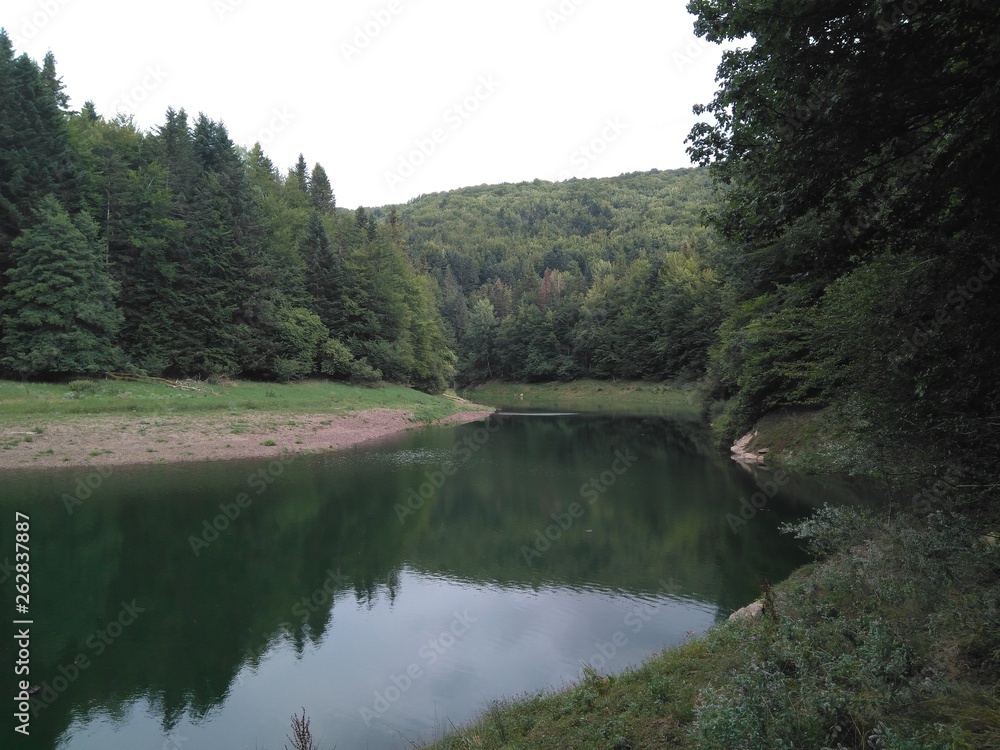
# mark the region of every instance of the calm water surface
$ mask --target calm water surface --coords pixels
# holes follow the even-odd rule
[[[508,416],[487,432],[481,425],[423,430],[337,454],[264,461],[116,469],[89,495],[80,480],[99,478],[86,469],[12,474],[3,481],[0,561],[14,553],[14,511],[31,516],[31,682],[43,686],[28,740],[14,734],[7,709],[1,747],[78,750],[283,749],[290,715],[305,708],[322,748],[405,748],[472,719],[497,697],[561,686],[578,678],[585,663],[604,673],[620,671],[718,621],[758,596],[760,579],[780,580],[805,559],[793,540],[776,532],[780,521],[801,517],[823,501],[855,502],[852,490],[829,483],[790,480],[735,534],[726,518],[773,476],[747,472],[708,448],[696,425],[679,418],[535,412]],[[9,634],[2,644],[4,696],[13,704],[15,651]],[[13,587],[4,582],[4,613],[13,613]],[[78,491],[84,502],[66,506]]]

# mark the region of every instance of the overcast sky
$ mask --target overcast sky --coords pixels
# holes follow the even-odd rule
[[[142,129],[158,127],[168,106],[224,121],[234,142],[248,147],[258,140],[283,172],[303,153],[308,163],[321,162],[331,177],[339,205],[350,208],[404,202],[420,194],[486,183],[610,176],[626,172],[690,166],[683,141],[695,119],[690,108],[711,98],[720,50],[695,37],[683,0],[343,0],[324,4],[296,0],[3,0],[0,19],[17,48],[39,61],[51,48],[75,110],[90,98],[104,117],[128,112]]]

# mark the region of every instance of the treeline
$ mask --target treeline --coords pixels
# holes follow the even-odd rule
[[[688,138],[692,158],[709,167],[723,190],[711,219],[724,249],[715,262],[727,285],[727,313],[711,352],[709,374],[712,396],[727,406],[721,414],[733,435],[776,407],[833,406],[850,437],[830,436],[845,447],[847,466],[911,465],[920,474],[945,475],[944,461],[960,457],[969,472],[959,484],[991,490],[990,484],[972,479],[978,469],[995,478],[1000,471],[1000,284],[997,251],[1000,246],[1000,143],[994,123],[1000,92],[995,83],[1000,59],[1000,12],[996,4],[977,0],[961,3],[877,1],[798,4],[768,0],[748,5],[692,0],[697,32],[711,42],[733,42],[743,47],[724,53],[714,100],[695,110],[707,116]]]
[[[8,35],[0,32],[0,367],[7,376],[50,377],[117,370],[196,377],[228,375],[285,380],[320,374],[372,384],[383,378],[432,391],[443,390],[454,363],[433,282],[407,259],[399,216],[391,210],[379,221],[369,212],[338,210],[328,174],[319,163],[309,169],[304,158],[283,175],[256,144],[249,152],[234,145],[223,125],[203,115],[191,120],[184,111],[168,110],[164,123],[149,133],[140,132],[128,118],[103,119],[90,102],[71,113],[51,52],[40,67],[25,55],[15,56]]]
[[[705,370],[709,343],[723,316],[722,280],[713,268],[716,247],[702,217],[714,198],[707,169],[630,174],[615,178],[476,187],[418,198],[401,208],[410,256],[433,276],[440,286],[443,315],[460,356],[460,377],[467,381],[497,378],[531,381],[585,377],[657,379],[700,376]]]

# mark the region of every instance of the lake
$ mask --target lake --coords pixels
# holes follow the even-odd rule
[[[711,626],[759,596],[761,581],[779,581],[806,560],[795,539],[777,532],[780,522],[800,518],[822,502],[857,502],[847,485],[743,469],[712,449],[700,426],[682,415],[575,414],[532,411],[456,428],[430,428],[338,453],[254,461],[90,470],[9,474],[3,483],[1,560],[14,554],[13,521],[17,510],[30,516],[31,578],[30,682],[41,685],[29,739],[12,735],[11,710],[6,711],[3,747],[76,750],[283,749],[290,716],[304,708],[322,748],[407,748],[472,719],[495,699],[564,686],[588,667],[602,673],[618,672]],[[14,697],[17,646],[7,637],[2,646],[5,691]],[[6,612],[15,612],[12,578],[4,585]]]

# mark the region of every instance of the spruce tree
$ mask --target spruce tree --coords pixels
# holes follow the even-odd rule
[[[53,54],[50,50],[44,57],[42,71],[42,80],[47,89],[50,91],[59,110],[65,113],[69,111],[69,98],[64,91],[64,85],[61,78],[57,75],[56,68],[56,61]]]
[[[4,368],[23,376],[95,373],[118,366],[122,356],[113,343],[122,322],[122,315],[114,305],[117,289],[106,268],[95,224],[84,213],[72,219],[53,196],[47,196],[40,202],[35,224],[14,241],[15,264],[7,273],[6,296],[2,304],[4,329],[3,342],[5,356],[0,360]]]
[[[332,215],[335,209],[335,198],[329,178],[323,167],[317,162],[312,171],[308,187],[310,199],[316,211],[323,215]]]

